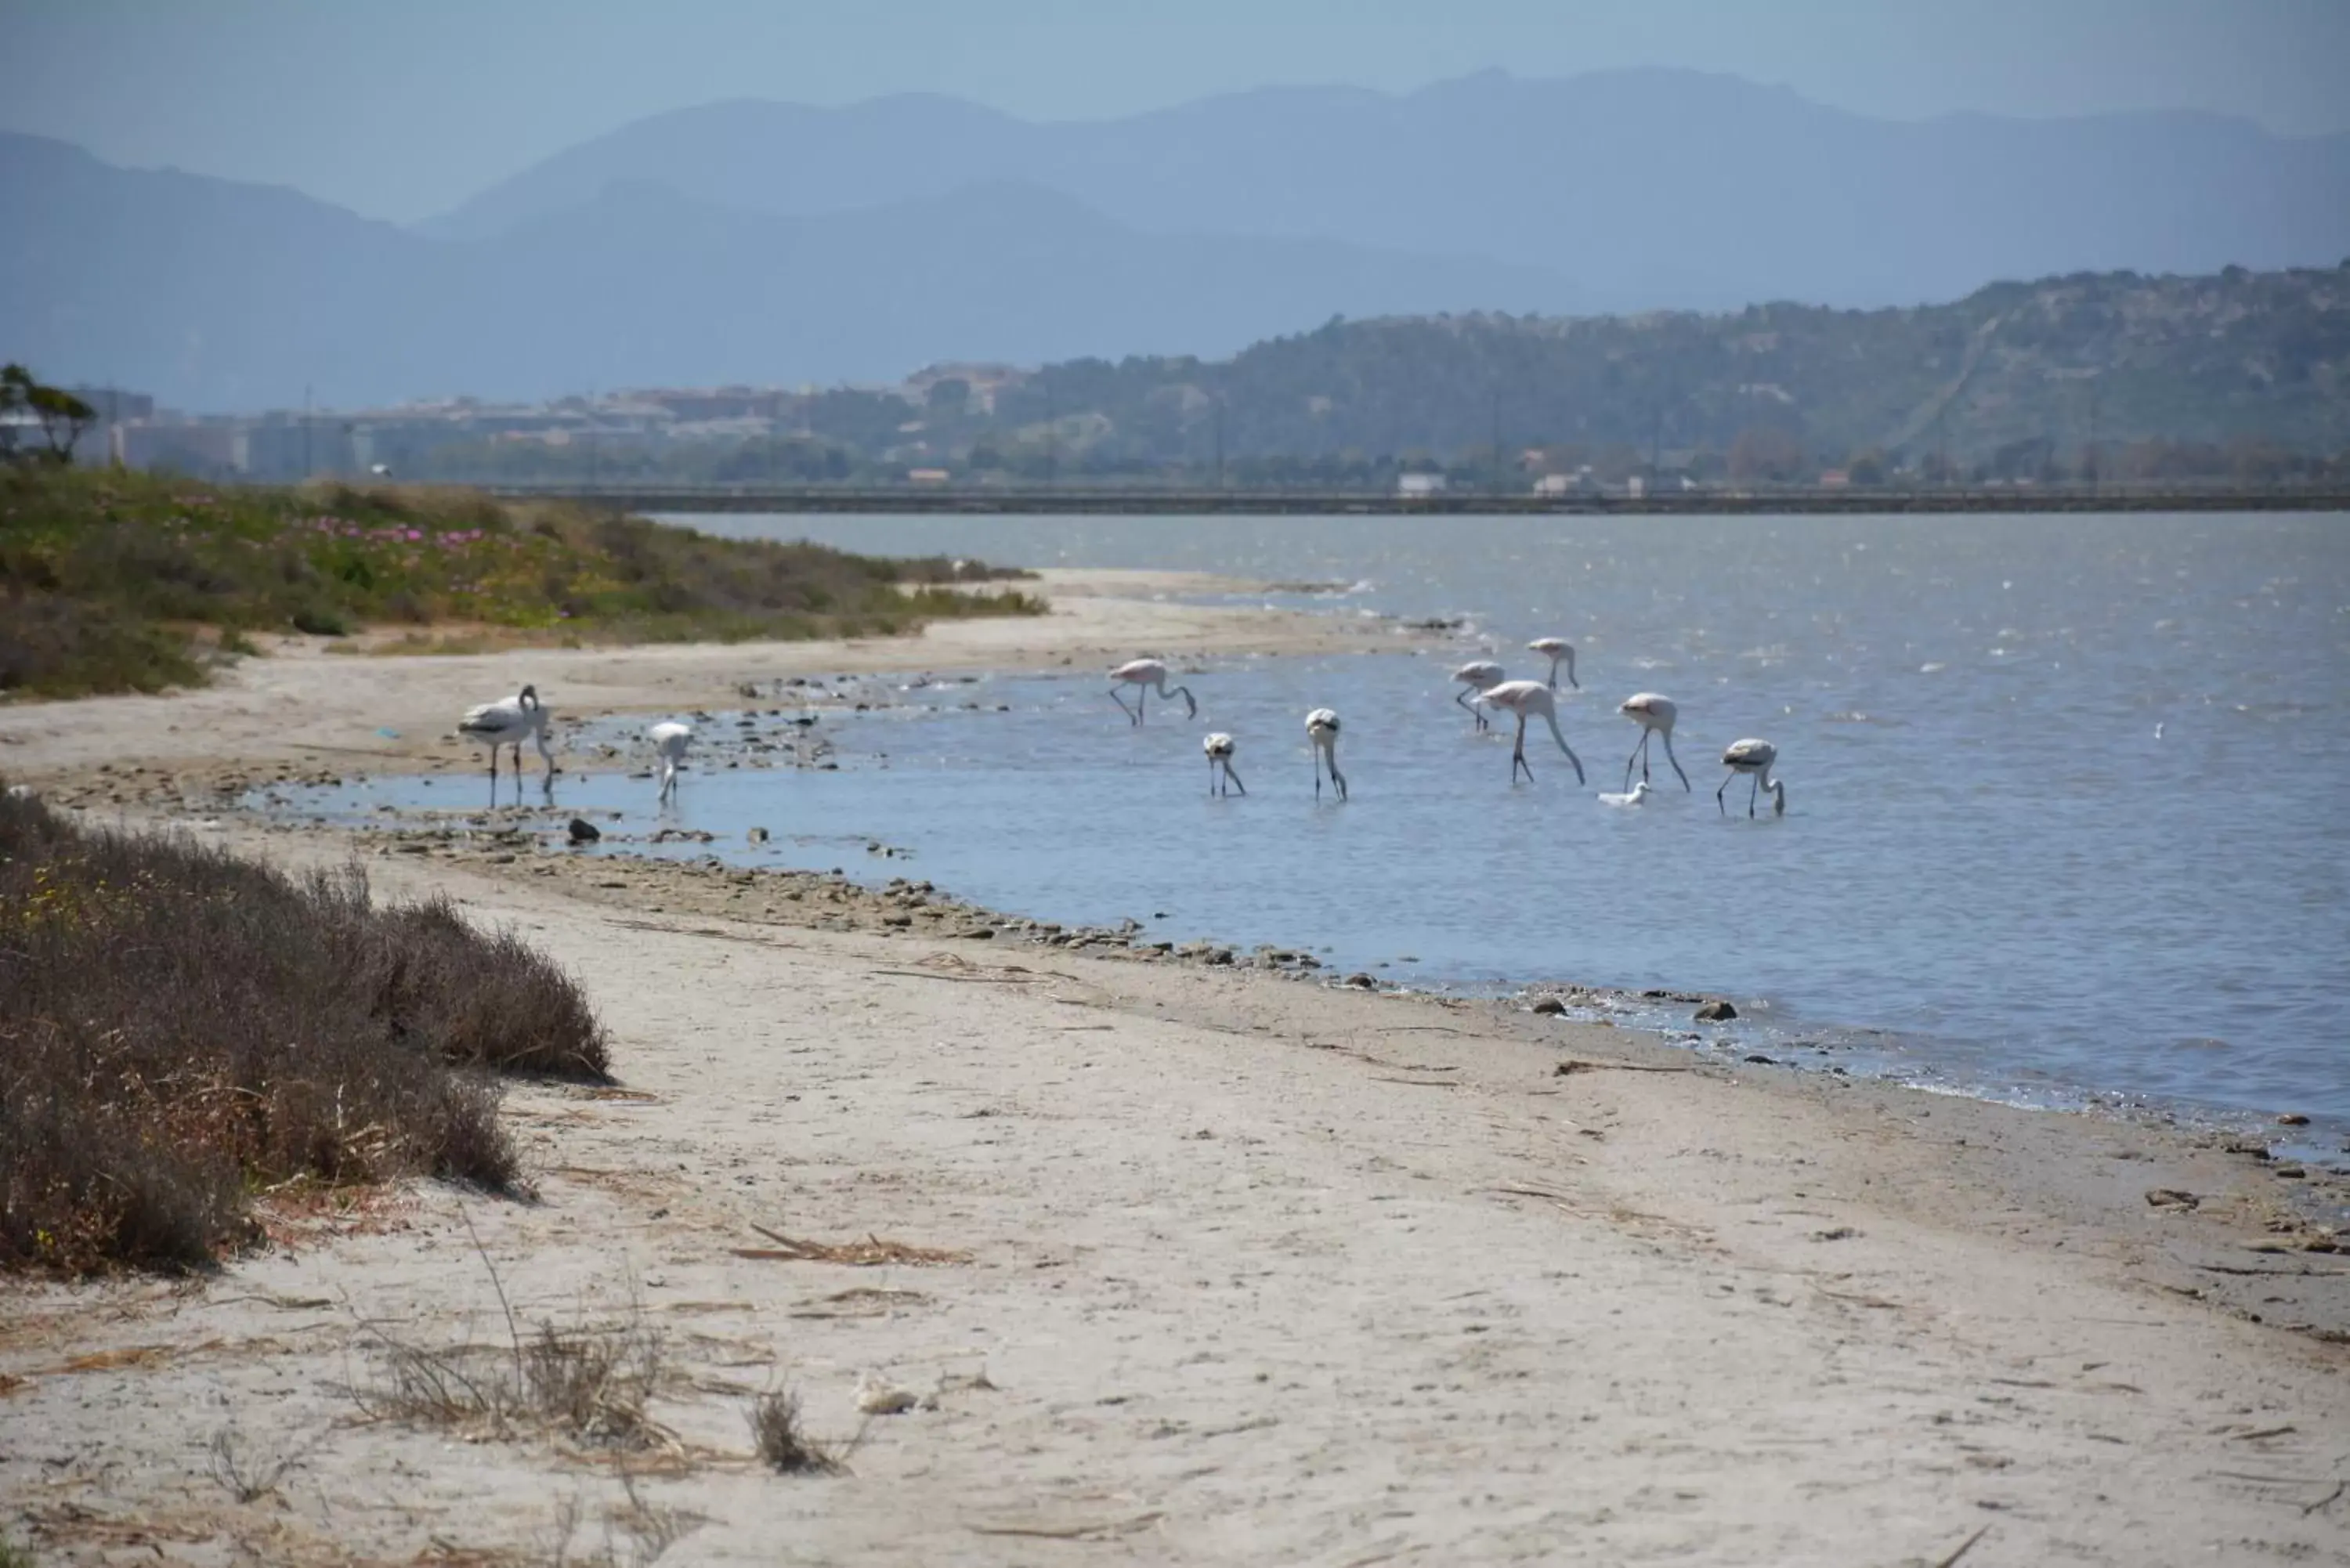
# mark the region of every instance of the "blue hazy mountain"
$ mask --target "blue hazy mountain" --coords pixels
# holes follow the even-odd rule
[[[1067,196],[1020,182],[966,183],[946,192],[801,218],[717,205],[650,180],[613,180],[589,197],[479,239],[437,238],[367,220],[290,192],[174,172],[122,171],[58,141],[0,135],[0,352],[58,378],[132,385],[195,410],[290,406],[310,392],[321,405],[347,407],[441,393],[525,398],[633,384],[892,379],[937,358],[1041,359],[1136,352],[1232,352],[1258,338],[1331,317],[1502,306],[1558,310],[1576,303],[1569,281],[1539,268],[1286,236],[1146,235]]]
[[[1277,88],[1230,95],[1111,121],[1031,123],[954,99],[909,95],[836,109],[733,101],[651,117],[568,150],[491,187],[427,229],[469,238],[493,235],[592,199],[612,180],[651,180],[712,204],[786,216],[930,197],[984,182],[1017,181],[1063,193],[1141,232],[1274,235],[1494,259],[1565,274],[1590,309],[1726,308],[1778,297],[1847,306],[1900,305],[1956,296],[1995,280],[2119,268],[2188,273],[2332,264],[2350,252],[2350,137],[2283,138],[2242,120],[2192,113],[2135,113],[2033,121],[1962,114],[1911,122],[1872,119],[1811,104],[1791,91],[1692,71],[1641,70],[1533,81],[1492,71],[1399,96],[1349,88]]]

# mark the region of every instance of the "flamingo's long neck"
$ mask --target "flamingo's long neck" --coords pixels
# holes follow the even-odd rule
[[[1574,754],[1564,738],[1563,732],[1556,719],[1555,711],[1546,710],[1542,713],[1547,725],[1561,751],[1570,756]]]

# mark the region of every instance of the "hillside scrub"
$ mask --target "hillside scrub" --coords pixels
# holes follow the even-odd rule
[[[118,1265],[158,1269],[200,1268],[251,1236],[253,1195],[294,1181],[341,1188],[423,1174],[504,1189],[516,1179],[516,1153],[496,1118],[498,1072],[603,1079],[607,1040],[582,992],[553,962],[511,936],[473,930],[443,901],[378,907],[358,868],[296,878],[177,836],[81,830],[31,798],[0,795],[0,1268],[78,1274]]]
[[[902,634],[934,618],[1040,613],[1042,601],[1017,591],[966,593],[958,585],[1030,575],[969,562],[871,558],[813,545],[730,540],[563,504],[505,504],[465,491],[317,483],[288,487],[220,486],[165,475],[36,465],[0,468],[0,694],[62,697],[199,683],[219,650],[237,649],[247,631],[279,630],[342,637],[369,627],[465,624],[573,643]]]

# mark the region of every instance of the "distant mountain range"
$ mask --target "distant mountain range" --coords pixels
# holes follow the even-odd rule
[[[651,118],[564,152],[413,231],[369,221],[294,192],[172,171],[125,171],[46,139],[0,134],[0,350],[54,379],[131,385],[190,410],[365,405],[442,393],[533,398],[609,386],[893,379],[931,360],[1223,354],[1335,317],[1731,307],[1777,297],[1856,307],[1961,296],[1991,280],[2118,267],[2187,273],[2334,263],[2350,253],[2350,137],[2286,139],[2211,116],[2133,115],[2058,121],[1865,119],[1728,78],[1634,71],[1539,82],[1490,73],[1399,97],[1349,89],[1269,89],[1102,123],[1031,124],[952,99],[900,97],[838,109],[733,102]]]
[[[1471,307],[1497,299],[1534,306],[1572,297],[1560,277],[1531,267],[1284,236],[1146,236],[1062,195],[1024,183],[983,185],[809,218],[712,205],[655,182],[611,182],[588,200],[473,241],[440,240],[370,221],[292,192],[178,173],[121,171],[57,141],[0,134],[0,352],[57,377],[131,386],[186,410],[231,410],[317,403],[348,408],[442,394],[532,399],[612,386],[891,379],[940,357],[1025,361],[1128,351],[1222,350],[1329,315]]]
[[[477,239],[590,201],[611,181],[653,181],[714,205],[800,216],[940,195],[983,182],[1017,181],[1063,193],[1143,233],[1282,235],[1500,260],[1562,274],[1575,297],[1540,300],[1545,309],[1731,308],[1777,298],[1856,307],[1954,298],[1991,281],[2096,269],[2191,273],[2335,263],[2350,253],[2350,137],[2278,138],[2246,121],[2199,114],[2147,113],[2031,121],[1962,115],[1907,123],[1863,118],[1728,76],[1638,69],[1537,80],[1491,71],[1399,96],[1349,88],[1274,88],[1222,97],[1117,120],[1035,124],[951,99],[899,96],[835,109],[742,100],[655,116],[571,149],[487,190],[428,228]]]

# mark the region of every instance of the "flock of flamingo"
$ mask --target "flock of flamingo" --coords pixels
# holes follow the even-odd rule
[[[1581,783],[1586,782],[1582,763],[1564,736],[1556,714],[1557,679],[1563,665],[1569,685],[1578,690],[1575,649],[1561,638],[1544,637],[1528,643],[1529,649],[1550,659],[1547,680],[1508,680],[1501,664],[1483,659],[1461,665],[1451,677],[1462,687],[1454,701],[1471,713],[1480,732],[1490,728],[1486,709],[1513,714],[1517,720],[1511,777],[1534,777],[1523,750],[1529,720],[1542,718]],[[1610,805],[1638,806],[1652,793],[1648,755],[1651,740],[1661,738],[1666,758],[1688,792],[1692,787],[1671,748],[1678,706],[1661,694],[1642,691],[1626,700],[1617,710],[1640,726],[1640,739],[1627,763],[1624,792],[1601,794],[1600,801]],[[1113,669],[1109,693],[1136,726],[1143,722],[1149,695],[1155,691],[1163,702],[1181,697],[1189,718],[1197,716],[1197,703],[1187,686],[1169,687],[1169,667],[1159,659],[1144,657]],[[1733,742],[1721,755],[1727,773],[1717,793],[1717,805],[1726,814],[1725,791],[1737,776],[1750,778],[1749,817],[1755,815],[1760,794],[1771,793],[1776,815],[1785,813],[1784,782],[1773,776],[1776,747],[1765,740],[1748,738]],[[1318,799],[1326,770],[1340,800],[1347,798],[1347,784],[1336,764],[1336,749],[1341,728],[1339,714],[1326,706],[1308,712],[1305,723],[1315,759],[1315,793]],[[1219,731],[1203,737],[1211,794],[1246,793],[1232,765],[1238,745],[1232,734]],[[1136,688],[1136,700],[1129,707],[1121,691]],[[1630,776],[1636,764],[1642,775],[1637,784]]]
[[[1534,776],[1524,751],[1529,720],[1541,717],[1583,784],[1584,769],[1559,726],[1556,704],[1557,679],[1563,666],[1569,685],[1578,690],[1575,649],[1560,638],[1544,637],[1526,645],[1551,661],[1547,680],[1510,680],[1497,662],[1482,659],[1462,664],[1451,676],[1462,688],[1454,700],[1470,712],[1481,731],[1490,728],[1487,709],[1516,718],[1511,779]],[[459,734],[487,748],[494,805],[500,747],[512,747],[515,776],[519,789],[523,742],[532,740],[545,763],[549,784],[557,768],[547,742],[548,714],[532,685],[513,696],[469,709],[459,724]],[[1639,725],[1641,737],[1627,762],[1624,792],[1601,794],[1602,804],[1637,807],[1651,794],[1650,742],[1661,738],[1666,759],[1688,791],[1693,788],[1672,749],[1678,706],[1664,695],[1642,691],[1622,701],[1617,711]],[[1188,686],[1171,685],[1166,662],[1143,657],[1112,670],[1109,694],[1135,726],[1145,722],[1148,699],[1155,691],[1163,704],[1180,696],[1189,719],[1197,717],[1198,705]],[[1775,814],[1784,815],[1785,784],[1774,776],[1777,751],[1768,741],[1748,737],[1731,742],[1721,756],[1727,772],[1717,792],[1717,806],[1726,814],[1725,790],[1739,776],[1750,779],[1749,816],[1754,817],[1761,793],[1773,794]],[[1315,761],[1315,794],[1319,799],[1326,773],[1338,800],[1347,799],[1347,784],[1336,758],[1342,723],[1335,710],[1321,706],[1306,714],[1305,726]],[[660,799],[671,801],[693,731],[682,722],[664,720],[647,731],[660,765]],[[1247,793],[1232,765],[1238,744],[1231,733],[1217,731],[1203,737],[1211,794]],[[1121,693],[1128,687],[1137,692],[1131,706]]]

